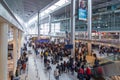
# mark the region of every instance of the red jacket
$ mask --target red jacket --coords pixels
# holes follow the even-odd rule
[[[84,71],[81,67],[78,71],[79,74],[84,74]]]
[[[87,75],[91,75],[91,69],[90,68],[86,68],[86,73]]]

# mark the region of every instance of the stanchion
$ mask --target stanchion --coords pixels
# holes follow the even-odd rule
[[[25,80],[27,80],[27,74],[25,77]]]
[[[50,67],[49,72],[49,80],[50,80],[50,72],[52,69]]]
[[[37,79],[40,80],[40,77]]]
[[[50,80],[50,70],[49,72],[49,80]]]
[[[38,69],[36,68],[37,75],[36,76],[38,79]]]

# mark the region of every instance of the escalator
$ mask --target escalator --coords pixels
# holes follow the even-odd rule
[[[110,78],[113,80],[120,80],[120,76],[111,76]]]
[[[100,66],[98,67],[92,68],[92,77],[96,80],[120,80],[120,62],[119,58],[115,58],[119,56],[116,56],[112,55],[114,56],[109,56],[100,60]],[[108,78],[110,79],[105,79]]]

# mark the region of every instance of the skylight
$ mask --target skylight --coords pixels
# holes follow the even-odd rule
[[[51,9],[47,9],[43,12],[47,13],[50,13]]]
[[[47,15],[61,7],[67,3],[70,3],[70,0],[60,0],[45,10],[40,13],[41,18],[42,18]],[[29,21],[28,20],[28,25],[36,20],[37,20],[37,14],[36,16]]]

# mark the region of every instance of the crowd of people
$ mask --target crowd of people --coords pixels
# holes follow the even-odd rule
[[[54,71],[54,75],[56,80],[59,80],[59,76],[64,73],[71,73],[73,76],[76,72],[77,74],[76,78],[77,77],[80,80],[91,80],[92,74],[92,70],[90,66],[88,64],[87,58],[86,58],[88,51],[87,44],[77,43],[75,43],[75,57],[71,56],[72,52],[71,54],[71,49],[69,49],[65,48],[65,43],[54,44],[56,43],[52,42],[44,43],[39,43],[29,42],[31,43],[27,42],[29,43],[24,44],[24,47],[22,49],[21,55],[17,62],[17,68],[16,66],[15,76],[13,76],[13,72],[10,73],[11,80],[13,80],[23,73],[25,73],[26,69],[26,64],[28,60],[27,51],[27,46],[32,47],[34,50],[36,54],[36,55],[40,55],[41,59],[45,60],[44,61],[44,65],[47,71],[48,70],[52,68],[49,64],[56,65],[56,67]],[[92,45],[93,48],[98,48],[99,52],[100,55],[106,53],[112,53],[117,54],[115,53],[120,53],[120,50],[118,48],[110,47],[108,48],[104,46],[100,46]],[[100,62],[96,55],[97,54],[92,54],[92,56],[94,56],[95,60],[94,58],[94,63],[92,67],[93,68],[99,67],[100,66],[99,63]],[[100,71],[100,75],[102,72],[103,71]],[[38,50],[41,49],[41,51]],[[64,60],[65,59],[67,60]]]
[[[114,55],[118,54],[119,56],[120,52],[120,49],[115,47],[106,46],[102,45],[103,46],[97,45],[93,45],[92,43],[92,46],[93,48],[98,50],[100,55],[105,55],[106,52],[108,57],[110,55],[108,54],[113,54]]]
[[[83,79],[89,80],[91,79],[91,75],[92,73],[91,69],[87,63],[86,54],[87,56],[87,47],[83,45],[81,45],[81,50],[79,54],[79,52],[76,47],[75,54],[76,52],[75,57],[74,59],[71,55],[71,50],[69,49],[67,49],[63,46],[65,46],[64,44],[60,44],[48,43],[40,43],[42,44],[37,44],[35,50],[34,48],[35,52],[39,52],[39,48],[41,48],[42,51],[40,53],[41,58],[44,59],[45,68],[46,66],[49,71],[50,67],[51,69],[50,64],[55,65],[56,65],[56,68],[54,72],[54,77],[55,75],[56,80],[59,80],[59,76],[63,73],[71,73],[73,76],[76,71],[77,75],[76,77],[80,80],[85,80]],[[97,65],[95,61],[96,66],[95,64],[96,68],[97,67],[99,63],[98,61]],[[67,58],[65,61],[64,58]],[[49,56],[50,58],[50,59],[48,58]],[[96,60],[97,62],[97,57]]]
[[[75,45],[75,57],[71,56],[72,52],[71,54],[71,49],[67,49],[65,46],[65,43],[61,43],[57,44],[53,42],[43,43],[37,43],[31,42],[33,43],[29,43],[29,47],[32,47],[33,48],[35,53],[38,57],[38,54],[44,62],[44,65],[46,70],[50,70],[52,67],[49,65],[55,65],[56,67],[54,71],[54,75],[56,80],[59,80],[59,76],[62,76],[63,73],[71,73],[71,75],[75,76],[80,80],[91,80],[91,77],[93,77],[93,69],[97,67],[100,67],[99,62],[100,62],[96,55],[94,54],[90,55],[93,56],[94,56],[95,60],[94,58],[94,63],[92,67],[92,69],[90,65],[88,65],[87,56],[88,51],[87,44],[77,43]],[[100,76],[102,73],[102,69],[99,70]],[[76,74],[77,72],[77,76]],[[25,49],[26,51],[26,48]]]

